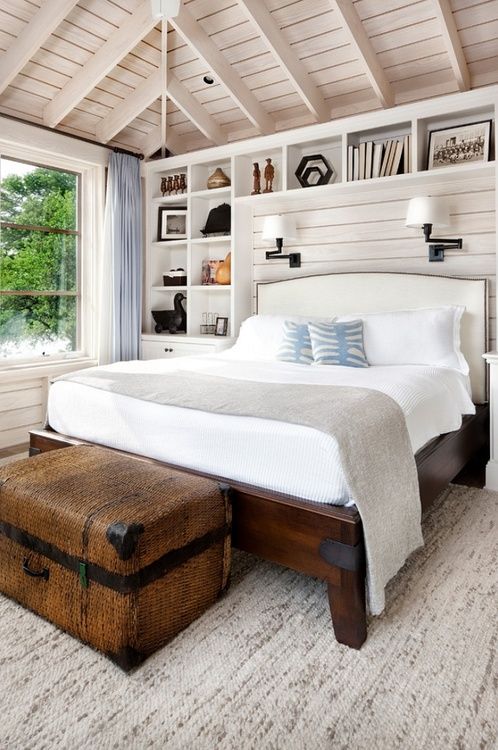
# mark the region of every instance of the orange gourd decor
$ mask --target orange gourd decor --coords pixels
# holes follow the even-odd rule
[[[231,283],[231,253],[228,253],[223,263],[220,264],[217,270],[215,279],[217,284],[228,285]]]

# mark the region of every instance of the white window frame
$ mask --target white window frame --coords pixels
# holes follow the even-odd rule
[[[88,150],[96,150],[99,158],[92,163],[69,157],[66,153],[78,151],[78,142],[58,134],[35,131],[28,126],[32,142],[35,132],[41,133],[42,140],[49,141],[51,146],[61,147],[59,152],[46,149],[32,148],[12,142],[5,142],[0,137],[0,156],[14,160],[31,163],[49,168],[55,168],[79,174],[80,194],[79,198],[80,238],[79,279],[80,305],[78,325],[79,329],[79,350],[42,356],[35,356],[24,358],[15,357],[0,359],[0,373],[13,373],[27,369],[47,371],[47,367],[65,370],[64,365],[73,365],[87,363],[97,359],[99,306],[98,264],[102,239],[104,199],[104,185],[107,151],[101,148],[80,144]]]

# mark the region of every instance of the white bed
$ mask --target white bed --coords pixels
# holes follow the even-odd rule
[[[465,279],[407,274],[359,273],[306,277],[258,285],[258,312],[285,320],[289,317],[358,316],[358,299],[362,315],[376,314],[375,320],[362,318],[365,350],[370,367],[353,367],[288,364],[264,353],[265,361],[256,361],[258,346],[244,347],[244,330],[236,349],[216,356],[115,364],[113,370],[152,373],[165,378],[174,370],[195,370],[216,378],[223,389],[223,378],[265,382],[360,386],[379,391],[396,401],[404,414],[413,453],[439,434],[452,432],[423,451],[416,467],[421,506],[415,501],[410,479],[400,497],[398,482],[391,480],[381,486],[391,467],[401,465],[401,456],[388,456],[382,442],[362,443],[374,446],[383,471],[371,471],[376,483],[374,494],[366,499],[365,478],[371,476],[362,470],[356,508],[333,507],[352,504],[332,433],[264,418],[246,417],[201,412],[190,408],[167,406],[126,396],[119,389],[87,384],[107,379],[79,377],[54,383],[49,394],[49,422],[53,431],[31,436],[34,453],[71,444],[63,435],[124,450],[233,480],[233,543],[241,549],[327,581],[329,600],[336,637],[340,642],[359,649],[366,638],[365,583],[373,613],[383,610],[383,586],[420,542],[420,514],[486,442],[486,406],[474,407],[486,401],[486,372],[482,356],[487,344],[487,282],[483,279]],[[432,328],[433,310],[453,309],[454,326]],[[260,352],[275,344],[264,319]],[[420,307],[425,309],[411,329],[403,327]],[[387,340],[391,365],[381,362],[383,342]],[[409,496],[410,519],[397,507]],[[418,365],[406,364],[407,351],[416,351]],[[261,320],[247,324],[256,336]],[[130,389],[146,400],[150,391]],[[298,360],[309,345],[301,340]],[[380,332],[380,348],[376,343],[372,331]],[[107,386],[126,378],[109,378]],[[129,378],[144,383],[148,378]]]
[[[484,279],[463,279],[430,275],[362,272],[297,278],[258,285],[258,312],[267,315],[327,316],[356,313],[359,303],[364,313],[458,305],[465,307],[458,334],[469,377],[455,369],[425,366],[377,366],[363,369],[291,364],[273,361],[248,361],[254,349],[250,346],[242,360],[240,351],[232,350],[214,356],[115,364],[116,369],[148,372],[166,376],[172,370],[191,369],[222,377],[285,383],[306,383],[362,386],[379,390],[396,400],[404,413],[414,454],[436,435],[459,429],[463,415],[475,413],[474,404],[486,400],[486,375],[482,353],[485,349],[487,334],[487,285]],[[338,450],[332,438],[308,427],[256,418],[219,415],[137,400],[80,384],[58,381],[50,389],[48,411],[50,427],[60,433],[219,476],[321,503],[348,504],[350,499],[338,458]]]
[[[60,433],[178,465],[321,503],[348,504],[350,499],[339,460],[337,445],[329,435],[307,427],[255,418],[219,415],[157,404],[66,381],[59,381],[52,385],[49,396],[49,420],[51,428]],[[109,367],[124,371],[157,373],[158,377],[165,377],[173,370],[193,370],[220,377],[220,388],[224,387],[222,377],[270,382],[351,385],[379,390],[397,401],[404,413],[414,453],[439,434],[459,429],[463,414],[473,414],[475,409],[469,394],[467,378],[456,370],[423,366],[389,366],[360,369],[345,367],[324,367],[273,362],[251,362],[238,359],[230,351],[209,357],[192,357],[173,360],[157,360],[116,364]]]

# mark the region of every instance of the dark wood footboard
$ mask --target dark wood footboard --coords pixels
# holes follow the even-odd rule
[[[361,519],[356,509],[319,504],[301,500],[230,481],[233,492],[233,544],[241,549],[306,574],[320,578],[327,582],[330,607],[335,635],[339,642],[358,649],[366,639],[365,578],[365,552]],[[437,496],[470,460],[489,443],[489,413],[487,405],[479,405],[475,416],[465,417],[460,431],[437,437],[416,455],[422,506],[425,510]],[[30,433],[31,455],[84,442],[47,430],[35,430]],[[156,463],[160,462],[134,455],[135,459]],[[226,478],[214,477],[226,482]]]

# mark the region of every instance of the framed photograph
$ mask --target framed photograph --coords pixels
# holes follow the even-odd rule
[[[216,317],[215,336],[226,336],[228,329],[228,317]]]
[[[489,160],[491,125],[491,120],[469,123],[429,132],[429,143],[427,169],[431,170],[454,165],[479,162],[485,162]]]
[[[158,230],[157,237],[158,241],[174,240],[187,238],[187,208],[183,207],[175,208],[159,207],[158,222]]]

